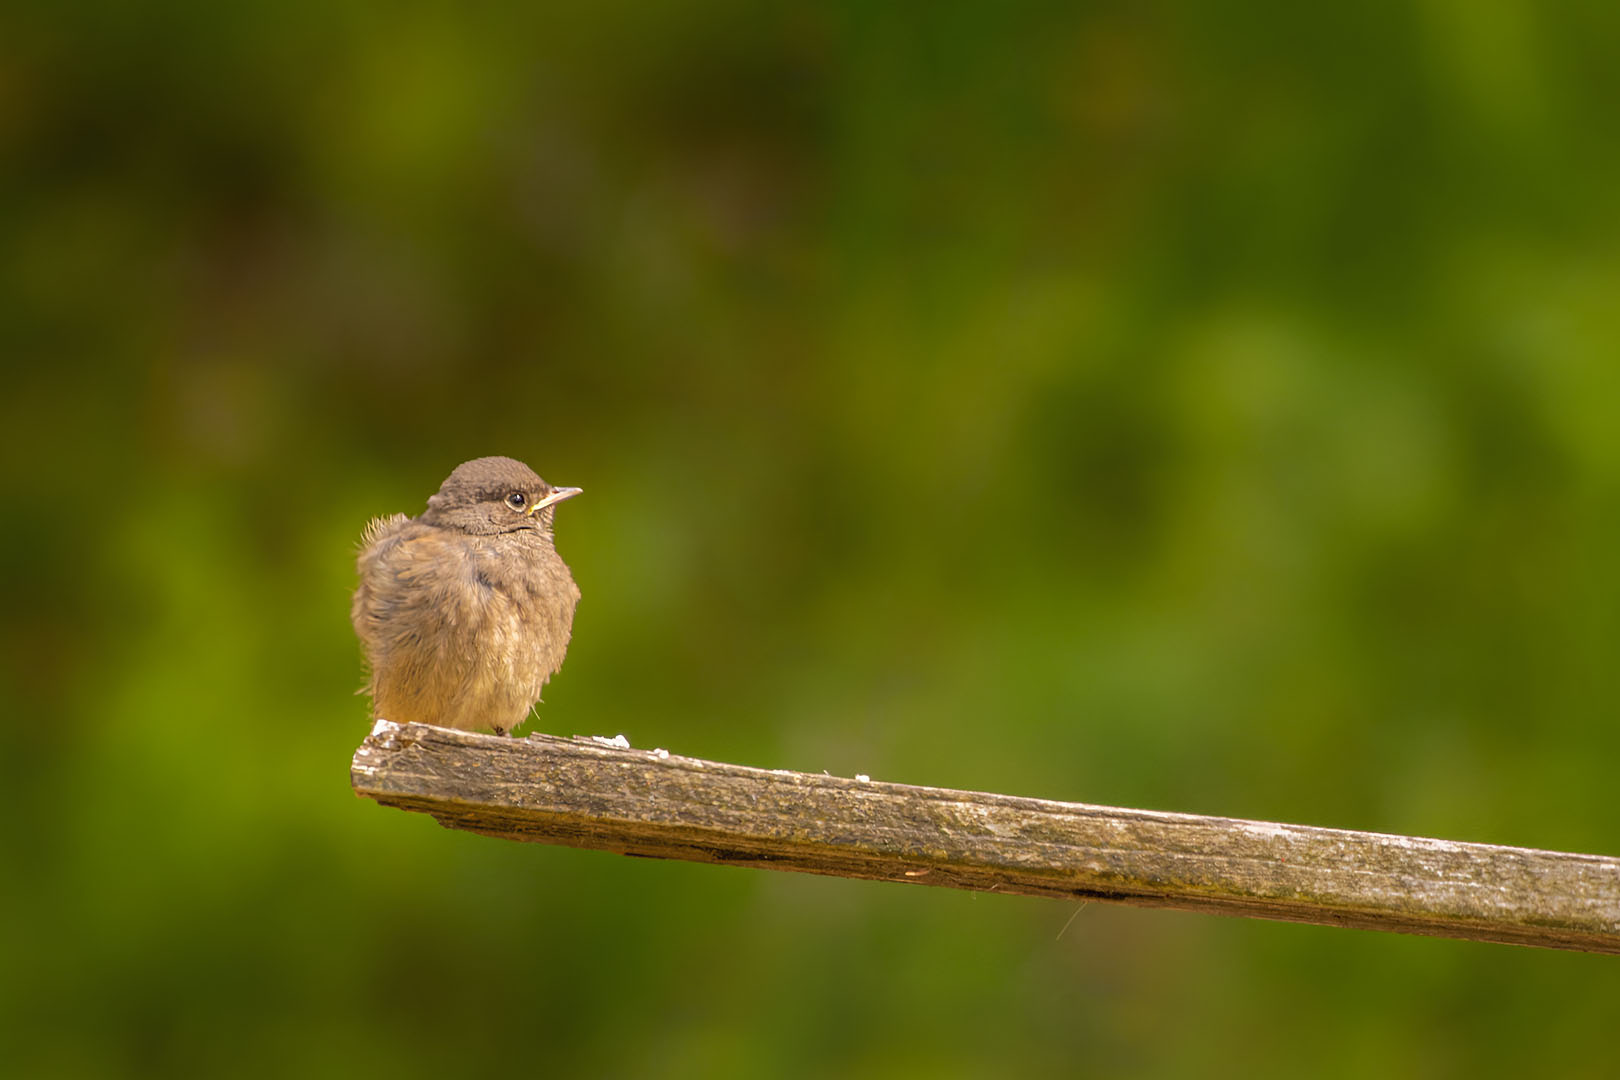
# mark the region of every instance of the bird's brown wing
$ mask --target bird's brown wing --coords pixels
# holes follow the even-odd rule
[[[417,719],[446,724],[446,704],[456,699],[475,668],[474,632],[479,617],[471,605],[478,589],[476,570],[467,547],[455,534],[400,516],[375,520],[367,527],[357,561],[360,579],[350,615],[366,652],[375,714],[398,720]]]

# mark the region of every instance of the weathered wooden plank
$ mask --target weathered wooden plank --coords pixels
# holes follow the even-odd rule
[[[1620,859],[1324,828],[1116,808],[745,767],[611,745],[605,741],[534,735],[522,740],[381,720],[354,755],[351,777],[356,792],[385,805],[431,814],[443,825],[499,837],[658,857],[981,890],[1104,901],[1367,929],[1620,954]]]

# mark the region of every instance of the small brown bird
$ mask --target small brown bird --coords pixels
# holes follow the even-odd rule
[[[550,486],[525,464],[507,457],[484,457],[457,466],[416,519],[401,514],[373,520],[365,530],[358,560],[359,580],[350,615],[367,657],[374,717],[466,729],[489,728],[503,735],[522,722],[539,699],[543,685],[562,666],[580,593],[553,542],[555,505],[580,493],[580,488]]]

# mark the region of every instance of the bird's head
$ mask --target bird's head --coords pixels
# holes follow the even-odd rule
[[[419,519],[428,524],[457,529],[471,534],[488,535],[525,530],[537,530],[548,536],[552,533],[555,505],[580,493],[580,488],[551,486],[521,461],[505,457],[484,457],[465,462],[457,467],[428,501],[428,508]]]

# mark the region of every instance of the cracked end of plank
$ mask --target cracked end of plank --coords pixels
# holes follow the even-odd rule
[[[399,748],[398,735],[402,729],[400,725],[383,718],[378,718],[367,736],[356,750],[351,763],[351,783],[357,786],[360,778],[370,778],[378,773],[381,764],[373,760],[382,752],[395,750]]]

